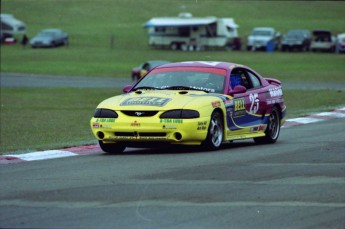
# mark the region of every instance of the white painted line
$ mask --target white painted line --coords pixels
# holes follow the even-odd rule
[[[330,117],[341,118],[345,118],[345,113],[329,112],[323,112],[321,113],[316,114],[313,116],[325,116]]]
[[[291,122],[296,122],[306,124],[318,122],[323,121],[322,119],[314,118],[307,117],[303,117],[301,118],[297,118],[285,120]]]
[[[57,158],[73,156],[79,155],[71,152],[60,150],[48,150],[46,151],[41,151],[23,154],[13,155],[4,155],[18,158],[22,160],[29,161],[41,160]]]

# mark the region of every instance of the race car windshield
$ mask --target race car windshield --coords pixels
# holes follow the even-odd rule
[[[197,90],[214,93],[223,93],[224,89],[226,71],[224,69],[210,68],[181,67],[183,68],[164,68],[156,69],[152,71],[147,75],[137,84],[133,90],[136,90],[142,88],[156,89],[177,90]]]

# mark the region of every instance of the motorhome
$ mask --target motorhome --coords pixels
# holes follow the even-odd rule
[[[1,35],[9,35],[13,36],[18,34],[22,34],[26,33],[26,24],[21,21],[15,18],[13,15],[9,14],[0,14],[1,24],[0,31]]]
[[[235,50],[239,50],[241,47],[241,41],[238,35],[237,27],[239,27],[235,22],[233,18],[199,17],[194,17],[189,13],[183,13],[176,17],[157,17],[151,19],[144,24],[144,27],[148,29],[149,41],[150,46],[165,48],[167,47],[176,50],[196,50],[212,48],[223,48]]]

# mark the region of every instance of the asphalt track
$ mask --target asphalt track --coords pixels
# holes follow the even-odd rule
[[[148,150],[133,150],[123,155],[109,155],[99,152],[89,155],[5,165],[0,167],[1,184],[0,189],[0,228],[193,228],[345,228],[345,119],[334,119],[326,121],[282,129],[278,143],[271,145],[256,145],[251,141],[241,141],[226,145],[218,152],[202,152],[196,149],[176,148]]]
[[[191,149],[177,149],[135,150],[123,155],[108,155],[101,152],[89,155],[23,163],[1,166],[0,228],[229,228],[336,228],[343,229],[345,225],[345,123],[343,119],[334,119],[327,121],[282,129],[279,141],[272,145],[256,145],[251,141],[235,142],[216,152],[202,152]]]
[[[11,73],[1,73],[1,82],[0,80],[1,87],[69,87],[92,88],[123,88],[124,86],[132,84],[130,76],[126,77],[96,77],[74,76],[62,76],[40,75],[27,74]],[[300,82],[283,82],[283,89],[312,89],[314,90],[319,89],[345,90],[345,82],[330,83]]]

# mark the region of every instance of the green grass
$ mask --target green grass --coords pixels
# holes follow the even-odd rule
[[[287,108],[287,118],[292,118],[304,116],[325,111],[330,111],[340,107],[345,107],[345,91],[327,90],[285,90],[284,95]]]
[[[70,46],[53,49],[22,49],[19,44],[1,47],[1,72],[17,72],[60,75],[76,75],[128,77],[132,68],[149,59],[164,59],[172,61],[207,60],[228,61],[248,65],[264,75],[273,75],[282,80],[297,81],[310,80],[323,82],[331,76],[336,82],[341,82],[345,68],[345,56],[332,54],[294,53],[276,53],[272,54],[260,53],[219,51],[201,52],[185,52],[153,49],[147,46],[148,40],[147,31],[143,28],[143,24],[152,17],[167,16],[174,16],[183,11],[191,12],[195,16],[204,17],[212,15],[219,17],[233,17],[240,26],[239,33],[245,43],[246,38],[253,28],[259,26],[270,26],[274,27],[283,34],[294,28],[318,29],[322,28],[331,30],[335,34],[345,31],[345,17],[343,13],[345,2],[337,1],[254,1],[188,0],[90,0],[1,0],[1,11],[5,13],[11,13],[28,24],[28,37],[32,37],[41,29],[53,27],[61,28],[70,34]],[[110,49],[110,38],[113,34],[115,38],[115,49]]]
[[[253,53],[244,51],[240,52],[213,51],[195,52],[186,52],[163,50],[147,50],[144,57],[148,59],[164,59],[172,61],[206,60],[211,61],[222,61],[233,62],[243,64],[251,67],[264,76],[277,78],[284,82],[344,82],[345,62],[345,55],[341,55],[322,53],[282,53],[278,52],[270,54],[259,52]],[[93,55],[88,54],[92,49],[85,50],[76,48],[71,46],[67,48],[63,47],[51,50],[45,49],[42,50],[17,47],[3,46],[2,53],[6,53],[6,57],[2,58],[1,68],[2,72],[18,72],[42,74],[63,75],[130,77],[130,72],[133,67],[144,61],[140,59],[142,55],[140,51],[134,50],[130,52],[137,59],[131,58],[127,58],[124,54],[122,59],[116,51],[106,50],[93,50]],[[20,62],[16,61],[20,57]]]
[[[98,103],[104,99],[120,92],[113,89],[105,89],[101,90],[97,89],[59,88],[1,88],[1,111],[0,144],[1,146],[0,153],[17,151],[22,152],[26,152],[34,150],[42,150],[94,143],[96,142],[91,133],[89,126],[89,122]]]
[[[345,62],[345,55],[321,53],[281,53],[247,52],[215,51],[187,52],[153,49],[147,46],[148,36],[143,24],[152,17],[174,16],[181,12],[189,12],[198,17],[212,16],[223,17],[233,17],[240,26],[239,32],[244,44],[253,27],[264,26],[274,27],[283,34],[292,28],[319,29],[329,29],[335,34],[344,32],[345,24],[345,17],[343,13],[345,2],[339,1],[244,1],[204,0],[79,0],[1,0],[1,13],[11,13],[28,25],[27,35],[31,38],[42,29],[56,27],[67,31],[70,36],[70,46],[53,49],[24,49],[18,44],[0,46],[1,72],[6,72],[95,77],[99,76],[130,77],[131,68],[151,59],[161,59],[173,61],[207,60],[233,62],[250,66],[264,76],[277,78],[284,82],[344,82]],[[91,143],[96,143],[89,128],[89,120],[99,102],[115,93],[113,89],[28,88],[1,88],[1,97],[0,154],[11,152],[28,152],[34,150],[44,150]],[[330,109],[345,104],[344,91],[326,90],[311,91],[293,90],[284,90],[289,118]],[[109,48],[111,35],[115,35],[115,45],[113,49]]]

